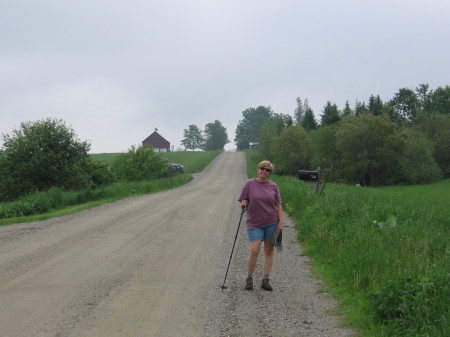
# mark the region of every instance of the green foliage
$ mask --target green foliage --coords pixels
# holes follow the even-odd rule
[[[63,121],[50,118],[34,122],[25,122],[21,124],[20,129],[13,130],[11,134],[4,134],[3,155],[0,164],[0,200],[12,200],[34,191],[44,191],[53,187],[61,187],[67,189],[78,189],[91,185],[89,173],[85,171],[90,145],[86,142],[79,141],[74,131],[65,125]]]
[[[112,173],[109,169],[109,165],[105,163],[101,163],[93,160],[90,157],[85,163],[84,167],[83,167],[87,174],[89,175],[91,183],[91,187],[95,188],[95,187],[108,185],[114,182],[114,177]]]
[[[269,107],[260,106],[257,108],[249,108],[242,112],[243,118],[244,119],[240,120],[237,126],[234,141],[236,144],[238,150],[247,149],[249,148],[249,143],[259,141],[260,132],[265,122],[269,120],[273,115],[272,109]]]
[[[438,87],[430,96],[430,98],[426,107],[426,111],[430,113],[436,113],[448,115],[450,114],[450,86],[446,85],[448,86],[442,87]]]
[[[297,171],[301,168],[310,169],[310,141],[309,136],[304,128],[299,125],[296,125],[283,130],[278,138],[274,142],[272,146],[273,159],[276,163],[277,171],[280,174],[296,175]]]
[[[307,108],[304,114],[304,116],[300,123],[301,126],[305,129],[309,131],[316,130],[318,126],[318,124],[316,120],[312,109],[311,108]]]
[[[404,139],[404,146],[399,161],[399,165],[401,173],[401,181],[414,184],[423,183],[429,183],[438,180],[441,176],[441,172],[433,156],[433,143],[421,132],[411,129],[407,129],[403,131],[402,135]]]
[[[189,125],[188,129],[184,129],[184,137],[181,143],[185,148],[186,149],[193,150],[198,149],[202,149],[204,146],[205,139],[203,138],[201,130],[195,125]]]
[[[340,116],[339,111],[336,104],[332,104],[329,100],[324,108],[323,113],[321,116],[321,125],[324,126],[331,125],[336,123],[340,121]]]
[[[446,336],[448,331],[449,317],[444,315],[448,310],[447,306],[450,301],[450,276],[443,273],[434,277],[424,276],[420,278],[412,278],[396,280],[388,280],[379,290],[372,292],[369,296],[369,302],[374,309],[375,313],[375,319],[379,324],[388,325],[390,334],[397,336],[426,336],[435,331],[436,335]]]
[[[450,178],[450,114],[421,114],[417,119],[417,124],[415,127],[426,135],[429,140],[432,141],[433,147],[433,156],[437,163],[445,178]]]
[[[230,142],[228,139],[227,131],[220,121],[216,120],[215,119],[214,123],[209,123],[205,125],[204,136],[205,134],[204,140],[203,149],[207,151],[223,150],[225,145]]]
[[[341,154],[341,165],[343,170],[346,174],[344,178],[346,182],[366,185],[377,186],[394,183],[398,180],[398,155],[401,151],[403,144],[402,140],[396,133],[395,125],[385,116],[376,116],[367,113],[360,116],[345,116],[336,132],[336,148]]]
[[[299,238],[304,244],[305,253],[311,257],[316,270],[320,272],[348,310],[349,318],[366,336],[448,336],[450,332],[450,315],[448,304],[450,300],[450,227],[448,207],[450,203],[450,180],[430,185],[371,188],[327,184],[321,196],[315,195],[314,191],[299,180],[289,177],[271,176],[280,187],[284,209],[296,220]]]
[[[416,116],[419,109],[419,101],[414,91],[408,88],[401,88],[394,96],[389,103],[393,109],[393,113],[392,119],[399,123],[413,120]]]
[[[311,168],[332,168],[331,175],[329,174],[326,178],[335,181],[339,179],[341,171],[340,169],[341,161],[341,155],[336,146],[336,135],[337,125],[331,125],[322,127],[311,133],[312,142],[311,143],[312,151]]]
[[[120,154],[112,163],[112,170],[115,176],[118,181],[137,181],[150,180],[162,177],[168,174],[167,160],[159,153],[155,153],[153,147],[143,146],[132,146],[127,153]]]

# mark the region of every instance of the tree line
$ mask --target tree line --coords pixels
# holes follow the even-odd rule
[[[407,184],[426,183],[450,177],[450,86],[440,87],[432,91],[427,84],[420,84],[416,89],[400,88],[389,101],[383,102],[379,96],[371,95],[367,103],[357,101],[352,109],[348,101],[341,111],[335,103],[328,101],[322,111],[318,122],[307,100],[297,99],[297,106],[293,115],[273,112],[270,106],[266,107],[249,108],[242,112],[243,117],[237,125],[235,140],[238,150],[247,149],[251,142],[259,142],[259,147],[255,153],[260,159],[267,159],[276,163],[278,174],[295,175],[299,169],[315,169],[320,168],[328,181],[375,186],[395,184]]]
[[[196,149],[208,151],[223,150],[225,145],[230,142],[228,138],[227,130],[220,121],[216,120],[211,123],[207,123],[203,132],[197,125],[189,125],[188,129],[184,129],[184,135],[180,145],[184,146],[185,150],[196,150]]]

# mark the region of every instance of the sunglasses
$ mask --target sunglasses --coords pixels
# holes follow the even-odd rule
[[[266,171],[270,173],[272,172],[272,170],[264,167],[259,167],[260,170]]]

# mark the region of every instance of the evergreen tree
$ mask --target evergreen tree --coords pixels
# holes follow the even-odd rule
[[[342,114],[343,118],[345,116],[352,115],[353,113],[353,111],[350,107],[348,100],[347,100],[345,104],[344,110],[343,110]]]
[[[369,110],[366,105],[365,102],[360,102],[357,100],[355,104],[355,107],[354,112],[356,116],[362,115],[363,114],[369,112]]]
[[[298,97],[297,96],[296,103],[297,101],[297,106],[295,110],[294,115],[295,124],[300,124],[304,116],[305,112],[304,106],[301,99]]]
[[[376,96],[378,97],[374,97],[372,94],[369,99],[368,109],[372,114],[376,116],[380,116],[382,114],[383,104],[383,103],[379,95]]]
[[[321,116],[321,126],[330,125],[337,123],[340,119],[340,116],[338,108],[336,104],[331,104],[331,103],[329,100],[324,108],[323,113]]]
[[[301,126],[306,130],[309,131],[316,130],[318,126],[318,124],[316,120],[312,109],[308,107],[305,112],[304,118],[303,118],[301,122]]]

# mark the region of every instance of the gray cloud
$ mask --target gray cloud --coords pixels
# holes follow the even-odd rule
[[[22,122],[50,117],[61,118],[71,125],[83,140],[91,140],[93,153],[124,151],[146,138],[155,128],[178,148],[185,128],[192,123],[203,129],[206,123],[220,120],[227,129],[231,141],[243,109],[269,104],[275,112],[293,114],[296,97],[307,98],[317,117],[328,99],[342,107],[347,99],[352,106],[356,100],[367,101],[372,93],[388,101],[400,87],[415,87],[421,83],[429,83],[432,88],[448,84],[450,69],[449,61],[450,3],[444,0],[321,1],[299,0],[269,1],[209,1],[205,0],[123,1],[82,0],[70,3],[52,0],[15,0],[0,3],[0,133],[9,133]]]

